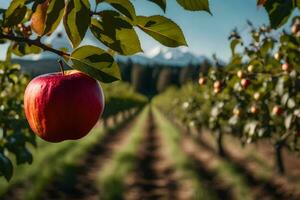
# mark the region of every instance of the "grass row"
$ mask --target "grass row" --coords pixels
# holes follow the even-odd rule
[[[201,177],[198,177],[196,173],[193,169],[189,160],[180,149],[180,138],[184,137],[181,132],[177,130],[173,123],[168,120],[168,119],[155,109],[155,117],[157,120],[158,124],[161,128],[161,132],[164,133],[163,135],[168,143],[167,145],[169,148],[173,156],[175,164],[179,170],[183,171],[189,177],[193,179],[195,191],[195,199],[216,199],[217,197],[211,192],[209,192],[209,188],[204,187],[201,183]],[[234,164],[229,161],[222,159],[216,158],[214,165],[212,165],[212,172],[218,175],[218,176],[224,183],[232,188],[233,194],[237,199],[242,199],[249,200],[254,199],[251,193],[250,185],[248,183],[246,176],[239,171]]]
[[[9,189],[19,184],[23,184],[23,186],[27,188],[24,190],[23,199],[33,200],[38,199],[44,190],[47,185],[55,178],[64,173],[73,166],[76,166],[81,157],[85,155],[90,148],[103,139],[103,137],[109,133],[114,132],[114,130],[124,125],[127,119],[120,123],[115,125],[111,128],[105,129],[99,125],[94,128],[89,135],[87,135],[84,139],[76,141],[68,141],[54,144],[50,143],[46,143],[42,140],[38,140],[38,144],[43,147],[34,149],[34,161],[32,165],[23,165],[16,167],[16,171],[12,180],[8,183],[2,179],[0,181],[0,197],[6,193]],[[28,183],[32,187],[26,187]]]
[[[129,131],[131,132],[125,144],[120,147],[115,153],[112,158],[110,162],[106,164],[101,172],[98,177],[98,185],[101,192],[101,198],[106,199],[122,199],[122,195],[124,190],[124,182],[126,175],[132,171],[136,160],[140,143],[143,137],[143,134],[147,120],[146,120],[148,116],[149,112],[149,107],[146,107],[143,111],[138,117],[138,119],[135,124]]]
[[[206,186],[202,182],[192,162],[189,158],[181,149],[180,142],[182,135],[170,121],[161,114],[158,110],[154,108],[154,118],[158,125],[159,130],[166,144],[166,147],[169,155],[172,159],[172,163],[176,170],[177,170],[183,174],[183,178],[191,182],[192,184],[193,195],[192,199],[203,200],[214,200],[218,197]]]

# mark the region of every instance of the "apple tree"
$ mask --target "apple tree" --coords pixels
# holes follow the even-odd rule
[[[9,46],[6,60],[0,63],[0,96],[0,176],[4,176],[7,180],[11,179],[13,168],[13,155],[15,155],[17,164],[32,162],[32,156],[25,146],[30,143],[35,145],[34,137],[24,119],[22,94],[28,78],[21,74],[18,66],[10,63],[11,55],[22,56],[33,54],[39,54],[45,51],[53,53],[59,56],[71,67],[87,74],[102,82],[109,83],[120,79],[120,70],[114,59],[114,54],[130,55],[143,51],[135,28],[138,28],[162,44],[169,47],[175,47],[187,44],[182,31],[176,23],[162,15],[146,16],[137,15],[133,3],[129,0],[16,0],[12,0],[7,8],[0,8],[0,42]],[[55,34],[59,24],[63,24],[65,31],[73,49],[56,49],[45,42],[45,38]],[[177,0],[178,4],[187,10],[196,11],[205,11],[210,12],[208,0]],[[103,44],[102,48],[89,45],[80,45],[87,32],[91,31],[95,38]],[[167,0],[149,0],[149,3],[155,3],[165,12],[167,5]]]
[[[300,22],[299,17],[295,17],[292,21],[291,31],[285,31],[277,33],[267,26],[256,28],[249,21],[250,36],[251,40],[247,39],[244,40],[237,31],[233,31],[229,38],[231,43],[232,57],[229,63],[225,66],[221,66],[217,63],[209,70],[208,74],[200,75],[199,81],[200,87],[192,87],[188,85],[173,95],[170,99],[176,99],[175,103],[166,111],[176,116],[186,126],[192,127],[201,132],[200,128],[207,128],[214,134],[220,155],[225,155],[222,138],[224,134],[229,134],[239,139],[243,145],[267,139],[273,144],[274,152],[274,158],[277,171],[283,174],[285,171],[282,153],[283,147],[296,152],[300,150],[300,114],[299,106],[300,104],[300,68],[299,61],[300,29],[294,28],[299,26]]]

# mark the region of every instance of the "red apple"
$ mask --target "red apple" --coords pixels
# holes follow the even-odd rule
[[[206,79],[204,77],[200,77],[198,82],[199,82],[200,85],[205,85],[206,83]]]
[[[282,114],[283,113],[283,109],[279,106],[274,106],[272,112],[273,115],[277,115],[278,116]]]
[[[214,93],[217,94],[221,92],[221,88],[214,88]]]
[[[293,34],[297,34],[299,32],[300,28],[300,24],[295,24],[291,27],[291,31]]]
[[[244,87],[242,88],[246,88],[245,89],[249,87],[250,83],[251,83],[250,80],[244,78],[244,79],[241,80],[241,85]]]
[[[282,66],[282,70],[286,72],[290,71],[290,65],[288,63],[284,63]]]
[[[75,70],[65,71],[64,75],[61,73],[55,73],[47,74],[34,78],[28,85],[25,91],[24,100],[24,104],[25,114],[31,128],[35,134],[47,141],[52,142],[60,142],[66,140],[75,140],[86,136],[96,123],[103,112],[104,106],[104,96],[101,88],[97,81],[85,74]]]
[[[250,111],[252,114],[257,114],[259,110],[258,110],[257,106],[253,105],[255,106],[251,106]]]
[[[215,81],[213,86],[215,90],[216,88],[220,89],[222,84],[221,83],[220,81]]]

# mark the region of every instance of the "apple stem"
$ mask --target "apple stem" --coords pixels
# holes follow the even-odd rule
[[[62,74],[64,77],[64,68],[63,61],[62,60],[58,60],[58,64],[59,63]]]

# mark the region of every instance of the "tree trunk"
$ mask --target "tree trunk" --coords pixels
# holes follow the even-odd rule
[[[223,145],[223,135],[222,131],[218,130],[217,132],[216,130],[216,138],[218,150],[218,154],[222,157],[226,156],[225,155],[225,153]]]
[[[284,142],[280,141],[276,143],[274,147],[275,147],[275,157],[276,169],[279,174],[284,174],[285,172],[285,170],[283,160],[282,153],[282,149],[284,145]]]

